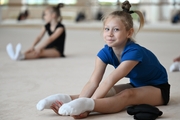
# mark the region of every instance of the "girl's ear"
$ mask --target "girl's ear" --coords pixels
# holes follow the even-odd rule
[[[131,38],[134,32],[134,29],[132,27],[128,32],[127,37],[130,38]]]

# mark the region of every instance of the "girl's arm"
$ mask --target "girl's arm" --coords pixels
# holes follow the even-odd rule
[[[63,33],[64,28],[60,27],[61,28],[57,28],[53,34],[46,40],[41,44],[43,45],[39,45],[41,46],[37,49],[37,51],[41,51],[43,49],[49,44],[55,40],[57,38]]]
[[[27,53],[31,51],[35,49],[34,48],[39,42],[41,40],[45,33],[46,31],[44,26],[41,30],[40,34],[37,36],[35,40],[30,49],[25,52]]]
[[[95,92],[92,97],[93,99],[102,98],[106,95],[111,88],[121,79],[127,75],[138,63],[138,61],[134,61],[128,60],[129,61],[125,61],[120,64],[105,80],[101,83]]]
[[[98,57],[96,57],[95,66],[95,68],[90,78],[90,79],[84,87],[81,92],[79,97],[90,97],[92,96],[99,85],[99,84],[101,81],[107,65],[101,61],[102,60]]]

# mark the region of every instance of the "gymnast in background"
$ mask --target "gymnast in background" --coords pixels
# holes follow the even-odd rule
[[[64,52],[64,48],[66,35],[65,26],[61,23],[62,19],[60,11],[60,8],[64,6],[65,5],[61,3],[56,6],[49,6],[44,10],[43,17],[46,23],[42,28],[41,32],[40,33],[37,37],[32,45],[25,53],[21,53],[21,49],[22,47],[20,43],[18,43],[15,49],[15,53],[13,50],[13,47],[11,43],[9,43],[6,47],[7,52],[9,56],[12,60],[22,60],[29,59],[48,58],[52,58],[61,57],[65,57]],[[37,46],[40,42],[45,34],[47,31],[49,35],[49,37],[45,40],[38,46]]]
[[[173,62],[171,66],[170,67],[170,72],[176,72],[180,71],[180,56],[177,56],[177,57],[173,59]]]

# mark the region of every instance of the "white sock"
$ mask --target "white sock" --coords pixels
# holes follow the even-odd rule
[[[6,50],[10,58],[14,60],[15,58],[14,59],[15,55],[13,49],[13,47],[11,43],[10,43],[6,46]]]
[[[170,72],[180,71],[180,62],[174,62],[170,67]]]
[[[21,49],[22,47],[20,43],[18,43],[16,47],[16,49],[15,58],[14,56],[15,60],[21,60],[25,58],[25,56],[21,53]]]
[[[72,100],[70,96],[69,95],[61,94],[54,94],[56,95],[52,95],[45,98],[39,101],[36,106],[38,108],[36,109],[42,111],[44,109],[52,109],[50,108],[52,104],[56,101],[61,101],[59,102],[65,103],[70,102]]]
[[[94,108],[94,104],[95,106],[94,100],[91,98],[79,98],[77,99],[76,99],[68,103],[62,105],[59,110],[58,113],[62,115],[80,115],[80,114],[85,112],[88,111],[92,111]]]

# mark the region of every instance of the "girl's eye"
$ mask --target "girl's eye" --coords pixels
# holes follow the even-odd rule
[[[114,31],[119,31],[119,29],[117,28],[115,28]]]
[[[109,31],[109,28],[104,28],[105,31]]]

